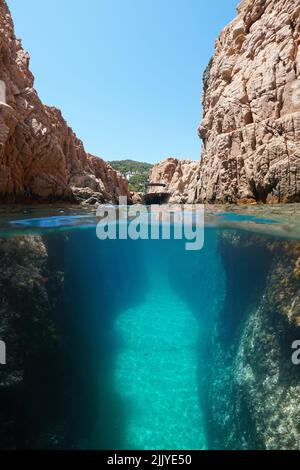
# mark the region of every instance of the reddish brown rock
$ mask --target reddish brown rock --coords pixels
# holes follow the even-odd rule
[[[199,177],[199,161],[181,160],[174,158],[167,158],[167,159],[159,163],[153,167],[150,176],[150,183],[160,183],[165,184],[165,188],[159,187],[151,187],[149,191],[158,193],[163,192],[169,192],[170,196],[169,203],[193,203],[195,199],[197,184]]]
[[[300,0],[244,0],[239,5],[237,18],[222,31],[216,43],[215,53],[204,74],[204,94],[203,98],[204,114],[203,120],[199,128],[199,134],[203,141],[203,150],[199,168],[193,162],[178,165],[176,160],[168,160],[153,168],[153,181],[165,180],[174,200],[178,202],[192,201],[214,203],[228,202],[249,204],[259,202],[275,203],[300,201],[300,5]]]
[[[132,204],[145,204],[144,193],[140,192],[131,192],[131,198]]]
[[[203,151],[200,169],[201,178],[197,186],[197,200],[208,202],[237,202],[241,201],[280,202],[291,202],[300,200],[300,6],[300,0],[244,0],[239,5],[237,18],[221,32],[216,44],[214,57],[204,75],[204,118],[198,131],[203,141]]]
[[[8,202],[31,200],[41,201],[46,200],[75,200],[79,193],[93,195],[99,200],[110,200],[115,201],[119,194],[129,196],[127,183],[123,180],[121,176],[102,160],[87,155],[83,145],[63,118],[61,113],[58,109],[43,105],[34,88],[34,78],[29,69],[29,54],[23,50],[20,40],[16,39],[13,24],[9,10],[4,0],[0,0],[0,200]]]

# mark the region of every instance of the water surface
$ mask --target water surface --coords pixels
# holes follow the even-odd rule
[[[50,366],[54,370],[53,397],[49,399],[54,412],[52,423],[47,412],[48,402],[39,391],[40,371],[29,359],[26,367],[24,388],[20,393],[25,395],[25,412],[15,419],[21,435],[21,447],[102,449],[210,449],[207,428],[205,383],[209,358],[214,353],[210,349],[210,339],[213,333],[215,316],[225,307],[226,287],[224,265],[219,246],[221,236],[226,231],[263,237],[267,243],[273,240],[300,240],[300,213],[298,205],[280,207],[226,207],[206,208],[205,245],[201,251],[186,252],[184,240],[115,240],[99,241],[96,236],[97,216],[85,209],[57,207],[1,209],[0,231],[2,243],[6,240],[19,240],[23,237],[40,237],[47,250],[48,262],[46,284],[53,273],[63,273],[63,287],[60,293],[48,290],[48,295],[57,297],[57,305],[50,312],[58,332],[61,364],[57,365],[57,356],[49,356]],[[49,429],[42,429],[38,420],[33,433],[31,419],[37,407],[29,398],[33,390],[37,395],[42,420],[49,423]],[[224,318],[224,330],[231,320]],[[30,382],[26,374],[34,374]],[[33,296],[30,301],[33,305],[36,300]],[[8,344],[8,356],[12,346]]]

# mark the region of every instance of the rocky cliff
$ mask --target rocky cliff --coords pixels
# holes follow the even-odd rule
[[[34,87],[34,78],[29,68],[29,55],[22,47],[20,40],[16,39],[12,19],[5,0],[0,0],[0,200],[7,202],[30,200],[79,200],[88,200],[92,203],[96,201],[109,200],[116,201],[119,194],[129,196],[127,184],[120,175],[101,159],[87,155],[82,143],[67,124],[58,109],[43,105]]]
[[[199,162],[187,160],[179,160],[175,158],[168,158],[154,166],[150,174],[150,182],[155,183],[161,183],[166,185],[163,191],[171,193],[169,203],[191,203],[195,200],[197,184],[199,179]],[[151,187],[151,192],[161,192],[163,188],[159,187]]]
[[[249,202],[253,201],[266,202],[292,202],[300,200],[300,48],[300,0],[244,0],[238,5],[238,17],[223,30],[216,42],[215,53],[204,75],[204,117],[199,129],[199,133],[203,141],[203,149],[200,171],[201,176],[197,189],[197,200],[209,202]]]
[[[184,170],[188,176],[188,195],[194,194],[197,202],[217,203],[296,202],[300,201],[300,61],[300,0],[243,0],[238,7],[238,16],[221,33],[216,42],[214,55],[204,73],[203,81],[204,85],[203,101],[204,115],[198,132],[203,142],[202,157],[198,167],[193,163],[184,166]],[[175,173],[168,187],[173,194],[173,200],[186,200],[186,196],[182,196],[186,189],[180,171]],[[160,163],[153,171],[153,179],[166,179],[169,184],[171,163]]]

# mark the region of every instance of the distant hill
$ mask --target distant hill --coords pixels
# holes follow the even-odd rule
[[[135,173],[146,174],[148,175],[153,166],[152,164],[144,162],[140,162],[128,159],[124,160],[120,160],[112,161],[108,162],[114,169],[124,174],[129,173]]]
[[[113,168],[121,173],[125,176],[129,183],[129,187],[130,191],[143,192],[145,191],[145,184],[148,180],[150,171],[154,165],[144,162],[140,162],[128,159],[126,160],[110,161],[109,163]]]

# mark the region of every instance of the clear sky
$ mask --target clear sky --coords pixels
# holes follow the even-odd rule
[[[201,115],[201,100],[202,74],[213,52],[214,42],[221,29],[234,18],[237,0],[23,0],[7,0],[13,15],[17,37],[23,38],[23,45],[31,54],[31,68],[36,78],[35,86],[44,103],[59,107],[69,124],[84,142],[86,150],[107,160],[130,158],[142,161],[156,162],[168,156],[181,158],[198,159],[200,155],[200,141],[196,133]]]

